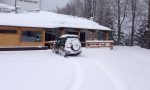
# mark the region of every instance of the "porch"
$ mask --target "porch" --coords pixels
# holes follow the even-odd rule
[[[47,47],[52,48],[54,43],[55,43],[55,39],[56,41],[61,35],[66,34],[74,34],[79,36],[80,38],[81,43],[83,47],[97,48],[104,47],[112,47],[113,45],[113,41],[109,41],[111,40],[111,32],[113,31],[97,30],[88,29],[70,28],[38,28],[16,27],[0,26],[0,47],[24,47],[42,47],[49,46]]]
[[[57,28],[55,29],[45,29],[45,46],[48,46],[49,48],[53,48],[53,45],[55,42],[61,35],[66,34],[71,34],[78,35],[80,38],[81,43],[83,47],[92,48],[108,47],[110,47],[112,50],[113,46],[113,41],[111,37],[112,31],[108,31],[102,30],[102,31],[86,29],[82,29],[68,28]]]

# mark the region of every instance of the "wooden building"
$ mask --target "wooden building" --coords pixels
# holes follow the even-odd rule
[[[84,45],[87,40],[94,40],[98,37],[96,37],[96,32],[99,31],[103,31],[106,39],[106,40],[110,39],[108,38],[109,32],[112,32],[112,30],[106,27],[100,25],[92,21],[81,18],[65,15],[47,12],[34,12],[30,13],[12,14],[0,14],[0,47],[31,47],[37,46],[35,47],[43,46],[47,45],[50,41],[54,41],[55,40],[60,36],[64,34],[75,34],[80,36],[80,39],[83,45]]]
[[[145,35],[144,39],[145,37],[144,41],[144,43],[143,47],[149,49],[150,49],[150,30],[148,30],[147,32],[146,30],[144,37]]]

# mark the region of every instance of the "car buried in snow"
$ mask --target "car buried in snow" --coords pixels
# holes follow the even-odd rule
[[[72,55],[76,55],[77,56],[81,54],[82,50],[82,48],[81,43],[78,36],[76,35],[75,35],[65,34],[67,35],[63,35],[60,37],[59,38],[55,43],[53,48],[53,52],[54,52],[61,55],[62,56],[67,57],[65,56]]]

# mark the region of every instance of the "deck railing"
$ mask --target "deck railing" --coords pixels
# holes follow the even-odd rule
[[[106,47],[110,47],[108,48],[113,49],[113,45],[114,41],[112,40],[99,40],[101,41],[97,40],[89,40],[85,42],[85,47],[90,48],[95,48]],[[49,47],[51,50],[53,48],[54,44],[56,41],[47,41],[46,43]]]
[[[53,48],[54,44],[56,41],[48,41],[44,43],[51,49]]]
[[[112,40],[99,40],[101,41],[97,40],[95,40],[91,41],[93,40],[90,40],[86,41],[86,47],[89,48],[95,48],[106,47],[110,47],[108,48],[113,49],[113,45],[114,41]]]

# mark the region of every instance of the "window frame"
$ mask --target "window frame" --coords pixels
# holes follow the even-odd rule
[[[41,28],[41,30],[37,29],[36,30],[34,29],[30,29],[26,28],[28,29],[21,29],[20,34],[20,42],[23,43],[40,43],[44,42],[43,39],[44,35],[43,37],[43,32]],[[37,42],[27,42],[22,40],[22,35],[24,31],[25,33],[25,31],[38,32],[42,33],[41,34],[41,41]]]
[[[10,35],[18,34],[18,30],[15,30],[15,29],[0,29],[0,34],[10,34]],[[6,32],[3,32],[1,33],[1,31],[6,31]],[[11,32],[11,31],[14,31],[14,32]],[[10,32],[9,32],[10,31]]]

